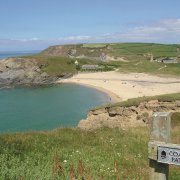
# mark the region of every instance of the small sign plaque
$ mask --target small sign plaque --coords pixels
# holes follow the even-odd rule
[[[180,166],[180,147],[173,147],[167,146],[169,147],[163,146],[158,146],[158,157],[157,161],[162,163],[171,164],[177,165]]]

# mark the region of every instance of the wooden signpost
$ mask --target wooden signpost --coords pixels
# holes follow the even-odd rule
[[[168,180],[169,170],[169,164],[172,164],[180,166],[180,145],[174,144],[170,144],[171,140],[170,132],[171,130],[171,113],[162,112],[158,112],[153,114],[151,129],[150,140],[148,146],[149,161],[150,171],[150,180]]]

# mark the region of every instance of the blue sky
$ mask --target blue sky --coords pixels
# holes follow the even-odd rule
[[[180,13],[179,9],[180,5],[180,0],[125,0],[56,0],[0,0],[0,51],[13,50],[30,50],[43,49],[51,45],[58,44],[81,43],[116,42],[146,42],[169,43],[180,43]]]

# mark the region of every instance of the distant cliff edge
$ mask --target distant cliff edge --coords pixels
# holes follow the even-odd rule
[[[176,94],[174,97],[178,96],[177,100],[171,100],[167,99],[161,100],[151,100],[140,102],[139,104],[128,106],[124,106],[118,105],[110,107],[102,107],[97,109],[91,110],[89,112],[86,119],[85,120],[81,120],[78,125],[78,128],[85,130],[92,130],[105,127],[112,128],[123,128],[136,127],[147,126],[151,121],[152,114],[155,112],[173,112],[180,113],[180,94]]]
[[[47,63],[43,62],[40,61],[35,58],[31,58],[25,57],[26,58],[20,57],[22,58],[17,57],[19,58],[8,58],[0,61],[0,86],[13,85],[37,85],[50,84],[54,83],[57,79],[70,76],[73,74],[69,73],[63,73],[56,75],[48,74],[44,69],[47,65]]]

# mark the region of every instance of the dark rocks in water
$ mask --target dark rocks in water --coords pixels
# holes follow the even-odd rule
[[[21,58],[9,58],[0,61],[0,86],[13,85],[35,85],[52,84],[60,78],[56,76],[51,76],[49,75],[45,72],[42,69],[44,65],[40,63],[35,59]],[[68,76],[70,76],[69,74],[63,73],[61,76],[61,78]]]

